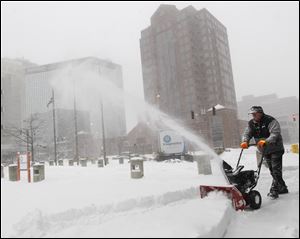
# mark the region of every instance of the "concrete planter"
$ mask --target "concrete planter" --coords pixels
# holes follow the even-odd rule
[[[1,178],[4,178],[4,167],[5,166],[1,165]]]
[[[194,158],[195,161],[197,162],[198,174],[208,175],[212,174],[210,159],[210,156],[208,155],[195,155]]]
[[[9,181],[18,181],[18,175],[17,177],[18,173],[18,169],[17,165],[10,165],[8,166],[9,172]]]
[[[80,165],[83,167],[87,167],[87,160],[85,159],[81,159],[80,161]]]
[[[142,159],[134,159],[136,160],[131,159],[130,162],[131,178],[136,178],[134,179],[141,178],[144,176],[144,172],[143,161]]]
[[[104,160],[103,159],[99,159],[98,162],[98,167],[104,167]]]
[[[45,169],[44,165],[40,164],[36,164],[38,165],[34,165],[33,168],[33,182],[37,182],[41,181],[45,179]]]

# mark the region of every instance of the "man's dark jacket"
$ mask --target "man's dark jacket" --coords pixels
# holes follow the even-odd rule
[[[250,120],[246,129],[245,130],[242,141],[245,142],[249,142],[252,137],[254,138],[256,143],[261,139],[265,139],[266,141],[265,152],[263,153],[267,154],[276,153],[284,153],[284,149],[280,126],[277,120],[271,116],[264,114],[263,115],[260,121],[261,122],[255,122],[254,119]]]

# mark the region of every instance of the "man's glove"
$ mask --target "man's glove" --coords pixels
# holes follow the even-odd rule
[[[247,149],[248,147],[248,143],[246,142],[242,142],[240,145],[241,148],[243,149]]]
[[[265,140],[261,140],[257,143],[258,147],[262,148],[266,145],[266,141]]]

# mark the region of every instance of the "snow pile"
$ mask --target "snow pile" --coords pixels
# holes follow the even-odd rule
[[[198,175],[196,162],[167,163],[151,161],[144,161],[145,176],[141,179],[130,179],[130,163],[119,164],[117,160],[110,160],[109,165],[100,169],[96,165],[88,164],[88,167],[68,166],[46,167],[46,180],[38,183],[30,184],[26,183],[26,175],[22,174],[22,182],[10,182],[6,179],[1,181],[1,235],[5,237],[116,237],[197,237],[203,235],[209,235],[212,229],[222,221],[225,214],[231,207],[231,201],[221,194],[212,194],[204,199],[200,199],[199,185],[203,183],[208,184],[222,184],[223,179],[213,176]],[[213,233],[221,235],[225,232],[215,228]]]
[[[134,199],[122,202],[116,205],[97,206],[93,205],[80,209],[72,209],[61,213],[53,214],[45,214],[37,210],[31,213],[21,220],[16,226],[15,233],[12,234],[13,237],[198,237],[204,235],[211,235],[213,227],[213,235],[220,236],[224,233],[214,224],[222,224],[225,214],[232,211],[229,201],[225,199],[223,194],[212,193],[209,197],[202,200],[195,197],[194,189],[190,189],[185,192],[167,194],[157,198],[150,197],[137,200]],[[211,205],[214,201],[215,208],[211,210]]]

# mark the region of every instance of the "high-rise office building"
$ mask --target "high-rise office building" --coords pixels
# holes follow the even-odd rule
[[[23,127],[23,121],[22,121],[24,112],[23,109],[25,105],[25,83],[24,79],[25,73],[25,68],[34,65],[34,64],[24,59],[17,59],[1,58],[1,158],[14,158],[16,151],[21,151],[21,145],[16,142],[16,137],[13,137],[10,135]]]
[[[181,10],[172,5],[161,5],[151,17],[151,25],[142,31],[141,35],[140,44],[145,98],[147,102],[157,105],[159,109],[172,116],[181,120],[193,130],[203,135],[208,141],[212,141],[212,131],[213,123],[207,116],[207,110],[212,107],[217,105],[221,105],[230,111],[230,117],[223,118],[230,121],[232,126],[237,123],[237,108],[227,32],[225,26],[213,16],[210,12],[205,9],[197,10],[193,7],[189,6]],[[226,138],[224,144],[228,146],[233,146],[232,142],[238,143],[238,129],[232,128],[223,129],[230,138],[230,143],[226,143]],[[225,121],[222,125],[228,125]]]
[[[88,68],[90,70],[101,77],[101,74],[109,75],[108,80],[123,90],[122,71],[121,66],[108,61],[92,57],[84,58],[61,62],[44,65],[28,68],[26,70],[26,117],[29,117],[31,114],[47,112],[49,109],[46,107],[52,95],[52,87],[51,82],[61,74],[60,72],[64,69],[80,67],[80,64],[85,64]],[[105,136],[108,138],[113,138],[126,135],[125,105],[119,105],[123,102],[119,102],[116,107],[110,102],[103,98],[103,107],[105,126]],[[93,101],[94,106],[89,106],[89,109],[82,107],[78,110],[90,110],[91,131],[96,138],[102,137],[100,100],[101,94],[99,93],[97,97],[99,97]],[[73,109],[73,86],[69,85],[68,95],[60,95],[55,91],[58,91],[57,87],[66,87],[63,76],[60,82],[59,82],[54,90],[55,96],[55,103],[57,108],[66,109],[64,108]],[[89,73],[86,78],[85,76],[75,80],[89,81]],[[79,94],[83,94],[88,95],[88,92],[76,92]],[[68,106],[66,102],[70,103]]]

